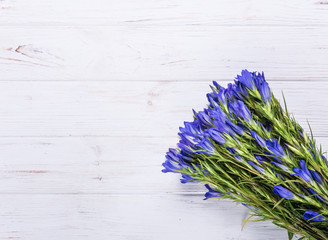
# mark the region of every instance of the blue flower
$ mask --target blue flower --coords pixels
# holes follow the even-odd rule
[[[264,173],[265,170],[261,167],[255,164],[255,163],[251,161],[247,161],[249,164],[261,173]]]
[[[293,167],[293,171],[296,173],[294,174],[300,177],[306,181],[309,182],[311,182],[312,179],[310,171],[307,169],[306,162],[303,160],[301,160],[300,163],[301,168],[299,168]]]
[[[209,102],[210,102],[210,106],[213,108],[219,106],[219,105],[216,100],[215,97],[216,93],[209,93],[206,95]]]
[[[227,147],[227,150],[233,155],[236,160],[240,161],[243,159],[238,155],[237,154],[237,153],[235,149],[233,148]]]
[[[182,174],[182,179],[180,179],[180,182],[184,184],[185,183],[189,182],[193,182],[198,181],[194,179],[191,175],[187,174]]]
[[[326,202],[326,199],[325,199],[321,196],[311,188],[309,188],[310,192],[315,196],[316,196],[317,199],[323,202]]]
[[[204,200],[206,200],[210,198],[217,197],[223,197],[221,196],[225,195],[220,192],[213,189],[207,184],[205,184],[205,186],[208,190],[209,191],[205,193],[205,197]]]
[[[248,96],[247,88],[239,82],[237,82],[235,86],[234,84],[231,89],[232,95],[233,95],[235,99],[239,100],[243,100],[245,99],[243,98]]]
[[[265,157],[261,155],[255,154],[254,155],[254,156],[257,160],[259,163],[264,164],[266,164],[263,162],[268,162],[268,159]]]
[[[254,83],[252,79],[252,73],[251,73],[247,70],[242,70],[241,75],[237,75],[237,78],[236,79],[242,84],[246,87],[250,89],[254,89]]]
[[[226,141],[222,134],[221,132],[220,134],[220,131],[214,128],[210,128],[210,129],[205,130],[205,135],[208,136],[218,143],[220,144],[224,144]]]
[[[244,133],[244,132],[243,128],[239,125],[234,124],[234,123],[229,120],[227,120],[226,123],[233,131],[240,135],[243,135]]]
[[[258,86],[264,82],[265,82],[265,79],[263,71],[262,73],[263,74],[254,72],[252,73],[253,81],[254,81],[257,88],[259,88]]]
[[[235,134],[235,133],[225,122],[221,121],[213,121],[213,124],[220,132],[230,134],[228,135],[234,136]]]
[[[272,161],[271,163],[278,167],[287,172],[289,171],[289,168],[286,166],[282,164]]]
[[[266,102],[270,102],[271,100],[271,92],[269,86],[267,82],[262,82],[258,87],[258,89],[262,99],[263,100]]]
[[[161,165],[165,168],[161,171],[165,173],[170,172],[177,172],[183,169],[184,168],[183,163],[182,165],[176,149],[174,149],[170,148],[166,155],[166,161]]]
[[[324,216],[320,215],[319,213],[314,211],[309,210],[307,211],[303,214],[303,218],[311,221],[323,221],[325,220]]]
[[[280,158],[275,157],[275,155],[269,152],[264,152],[264,154],[266,154],[268,158],[272,159],[280,163],[282,163],[282,160],[278,159]]]
[[[275,155],[279,157],[283,157],[284,155],[285,154],[283,149],[280,144],[279,144],[277,139],[272,139],[272,141],[268,140],[266,142],[267,148]]]
[[[250,132],[252,136],[257,142],[260,146],[265,147],[266,147],[266,144],[264,140],[253,131],[251,130]]]
[[[202,111],[198,112],[196,117],[198,118],[205,127],[212,126],[212,120],[207,114],[205,109],[204,111]]]
[[[218,90],[222,88],[221,87],[216,81],[213,81],[213,84]]]
[[[283,198],[287,199],[291,199],[294,198],[294,194],[292,192],[285,188],[281,186],[277,185],[275,185],[273,191],[273,193],[278,195]]]
[[[262,74],[258,73],[253,73],[254,81],[259,92],[263,101],[268,102],[272,101],[271,100],[271,92],[268,84],[265,80],[264,74],[262,71]]]
[[[237,118],[240,118],[249,121],[252,119],[251,113],[250,112],[246,105],[242,102],[242,101],[238,100],[235,102],[230,102],[229,101],[228,106],[230,113],[230,114],[234,114]]]
[[[218,97],[221,103],[225,105],[227,103],[226,94],[226,89],[222,88],[220,88],[218,93]]]
[[[227,117],[226,113],[224,112],[223,111],[220,107],[216,107],[214,108],[210,111],[209,112],[209,116],[219,121],[224,122],[226,121]]]
[[[215,149],[215,147],[213,145],[208,139],[204,138],[201,142],[202,143],[200,143],[195,146],[199,147],[199,150],[194,151],[197,153],[202,153],[207,154],[209,155],[214,153]]]
[[[310,170],[310,172],[312,176],[313,179],[319,184],[321,184],[323,181],[322,176],[321,178],[320,174],[313,170]]]
[[[201,136],[202,134],[202,132],[200,128],[200,123],[199,125],[197,121],[193,121],[195,122],[184,122],[184,128],[182,127],[179,128],[180,132],[187,135],[191,136],[195,138]]]

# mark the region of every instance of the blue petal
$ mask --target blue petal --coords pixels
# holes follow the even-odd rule
[[[243,101],[238,100],[235,102],[229,102],[228,105],[229,110],[230,114],[234,114],[237,118],[240,118],[249,121],[252,119],[251,113],[250,112],[246,105],[242,102]]]
[[[312,176],[315,181],[319,184],[321,184],[323,181],[322,176],[321,178],[320,174],[313,170],[310,170]]]
[[[227,120],[226,123],[233,131],[240,135],[243,135],[244,133],[244,132],[243,128],[233,123],[229,120]]]
[[[264,162],[268,162],[268,159],[265,157],[261,155],[255,154],[254,155],[254,156],[257,160],[259,163],[264,164],[266,163]]]
[[[264,82],[260,84],[258,89],[262,99],[263,100],[266,102],[270,102],[271,100],[271,92],[269,86],[267,82]]]
[[[237,80],[241,83],[246,87],[250,89],[254,89],[254,84],[252,78],[252,74],[247,70],[242,70],[241,75],[239,75],[237,76]]]
[[[272,161],[271,163],[275,165],[283,170],[287,172],[289,171],[289,168],[286,166],[282,164]]]
[[[316,198],[325,203],[326,203],[326,199],[325,199],[316,192],[311,188],[309,188],[310,192],[314,195],[316,196]]]
[[[220,131],[214,128],[210,128],[212,129],[208,129],[205,131],[205,135],[209,136],[211,138],[215,141],[220,144],[224,144],[226,141],[222,134],[221,132],[220,134]]]
[[[272,141],[268,140],[266,142],[267,148],[274,154],[279,157],[283,157],[284,155],[285,154],[283,149],[279,144],[277,139],[272,139]]]
[[[252,136],[257,142],[260,146],[265,147],[266,147],[266,144],[264,140],[253,131],[251,130],[250,132]]]
[[[184,184],[185,183],[190,182],[194,182],[198,180],[196,180],[191,176],[188,174],[182,174],[182,179],[180,179],[180,182]]]
[[[303,218],[311,221],[323,221],[325,220],[324,216],[320,215],[319,213],[314,211],[309,210],[307,211],[303,214]]]
[[[261,167],[257,165],[253,162],[252,161],[248,161],[249,164],[261,173],[265,172],[263,171],[265,170]]]
[[[213,189],[207,184],[205,184],[205,186],[208,190],[209,191],[205,193],[205,196],[204,200],[206,200],[210,198],[217,197],[222,197],[224,194],[219,191],[217,191]]]
[[[273,193],[278,195],[283,198],[287,199],[291,199],[294,198],[294,194],[292,192],[285,188],[281,186],[277,185],[275,185],[273,191]]]

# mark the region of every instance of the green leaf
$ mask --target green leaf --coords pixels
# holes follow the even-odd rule
[[[293,233],[289,231],[288,232],[288,239],[291,240],[293,239],[294,233]]]

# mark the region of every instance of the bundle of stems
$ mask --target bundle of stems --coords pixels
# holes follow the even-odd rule
[[[194,182],[203,183],[208,190],[205,195],[205,199],[216,197],[230,199],[236,202],[240,202],[251,210],[251,218],[247,221],[261,221],[270,220],[276,225],[288,230],[289,240],[296,234],[303,239],[317,239],[328,240],[328,163],[320,146],[317,145],[311,133],[309,136],[288,112],[285,100],[283,109],[271,91],[263,73],[251,72],[244,70],[237,76],[234,83],[230,83],[225,89],[215,82],[211,85],[212,92],[207,94],[209,103],[206,109],[194,113],[194,120],[190,122],[184,122],[184,127],[180,127],[180,140],[176,148],[172,148],[167,152],[163,172],[181,173],[181,183]]]

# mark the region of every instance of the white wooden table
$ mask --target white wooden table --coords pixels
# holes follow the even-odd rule
[[[214,79],[224,86],[244,69],[264,71],[273,91],[280,98],[283,89],[290,110],[306,129],[308,119],[318,140],[326,150],[328,146],[328,2],[316,0],[281,0],[277,1],[249,0],[56,0],[0,0],[0,235],[0,239],[63,240],[88,239],[92,240],[207,239],[274,240],[287,239],[287,233],[268,222],[247,224],[242,232],[241,227],[248,213],[247,209],[230,201],[214,199],[203,201],[204,188],[196,184],[180,184],[178,175],[160,173],[167,148],[175,146],[179,124],[192,118],[191,108],[199,110],[205,106],[208,86]]]

